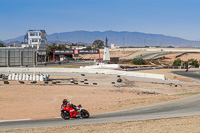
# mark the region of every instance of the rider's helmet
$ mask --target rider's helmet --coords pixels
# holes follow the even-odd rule
[[[67,99],[63,99],[63,104],[67,104]]]

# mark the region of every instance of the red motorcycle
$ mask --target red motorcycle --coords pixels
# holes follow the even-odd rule
[[[67,105],[63,105],[61,108],[61,117],[65,120],[67,120],[71,118],[82,118],[80,117],[85,118],[89,118],[90,115],[88,111],[84,109],[81,109],[82,106],[80,105],[76,106],[72,105],[65,106]],[[75,107],[72,107],[73,106]]]

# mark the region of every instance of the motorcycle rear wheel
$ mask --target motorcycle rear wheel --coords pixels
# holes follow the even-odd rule
[[[84,118],[89,118],[90,115],[88,111],[84,109],[82,109],[81,112],[81,117]]]
[[[71,119],[70,118],[70,113],[68,112],[61,112],[61,117],[65,120]]]

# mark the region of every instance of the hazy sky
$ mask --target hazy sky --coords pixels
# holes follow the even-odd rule
[[[121,31],[134,31],[148,33],[162,34],[172,36],[180,37],[185,39],[194,40],[200,40],[200,0],[0,0],[0,40],[4,40],[20,36],[25,34],[27,30],[32,29],[46,29],[47,34],[63,32],[70,31],[82,30],[93,31],[104,31],[108,30]]]

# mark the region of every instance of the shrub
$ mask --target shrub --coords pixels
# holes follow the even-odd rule
[[[181,60],[179,59],[175,60],[174,59],[173,66],[181,66]]]
[[[146,65],[147,64],[145,60],[143,59],[133,59],[132,63],[136,65]]]

